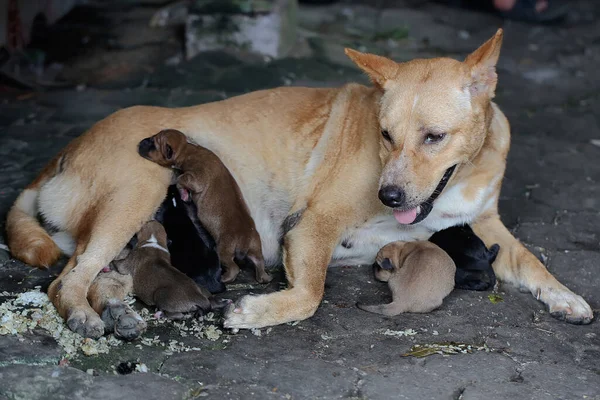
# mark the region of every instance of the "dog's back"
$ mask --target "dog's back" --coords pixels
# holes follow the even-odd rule
[[[494,287],[496,280],[492,265],[496,258],[499,251],[499,245],[495,244],[488,249],[484,243],[474,232],[469,225],[459,225],[438,232],[431,236],[429,241],[438,245],[441,249],[445,250],[454,261],[456,265],[456,274],[455,278],[456,288],[468,290],[487,290]]]
[[[214,215],[205,218],[216,232],[220,235],[226,236],[229,241],[243,240],[257,234],[254,222],[237,182],[231,173],[215,153],[201,146],[188,144],[178,160],[178,165],[183,173],[190,172],[197,181],[201,182],[205,189],[201,196],[196,199],[197,206],[201,209],[201,213]]]
[[[235,279],[239,270],[235,265],[242,263],[250,264],[254,267],[257,281],[262,282],[269,282],[271,278],[264,268],[264,261],[260,236],[240,189],[235,179],[227,168],[213,152],[201,146],[187,144],[186,148],[177,157],[177,165],[183,172],[177,181],[178,187],[191,193],[195,204],[198,209],[198,218],[210,233],[216,242],[220,260],[225,266],[223,277],[223,282],[229,282]]]

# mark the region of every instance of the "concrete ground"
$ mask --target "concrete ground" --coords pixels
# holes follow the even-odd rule
[[[426,2],[388,1],[379,9],[358,5],[340,4],[324,8],[303,6],[299,13],[302,37],[293,57],[271,62],[246,54],[210,53],[187,62],[175,63],[180,48],[175,31],[146,32],[153,2],[128,2],[128,7],[77,10],[90,23],[84,28],[68,18],[57,32],[70,40],[84,29],[88,40],[71,44],[72,55],[56,56],[65,66],[61,78],[79,85],[42,91],[4,89],[0,95],[0,229],[12,201],[56,152],[98,120],[116,110],[135,104],[183,106],[215,100],[252,90],[282,85],[334,86],[349,81],[367,82],[344,58],[344,45],[388,55],[398,60],[444,55],[461,59],[504,25],[506,35],[499,65],[499,82],[496,99],[512,123],[513,139],[500,204],[501,217],[513,232],[545,262],[550,272],[589,302],[597,315],[600,311],[600,54],[600,2],[572,1],[571,15],[563,25],[547,27],[503,21],[497,17]],[[600,399],[600,330],[597,321],[585,326],[575,326],[553,319],[531,295],[501,284],[496,297],[487,292],[454,291],[440,309],[428,314],[384,318],[355,309],[355,301],[374,302],[388,299],[387,286],[374,281],[367,265],[329,269],[325,298],[313,319],[260,331],[220,332],[207,321],[202,334],[192,335],[193,324],[152,323],[143,341],[111,347],[108,353],[70,356],[45,330],[37,329],[25,334],[0,336],[0,399],[119,399],[123,398],[178,399],[202,397],[232,399],[330,399],[337,398],[370,399]],[[0,248],[0,302],[10,302],[19,293],[40,286],[45,289],[60,266],[44,271],[33,270],[14,260]],[[240,284],[230,287],[227,297],[278,288],[278,281],[265,288]],[[419,358],[405,355],[420,346],[436,346],[441,353]],[[139,366],[133,373],[123,362]]]

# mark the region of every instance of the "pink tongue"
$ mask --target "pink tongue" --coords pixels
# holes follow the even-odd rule
[[[394,216],[399,223],[402,224],[408,224],[413,223],[417,216],[417,208],[414,208],[406,211],[402,211],[394,210],[393,212]]]

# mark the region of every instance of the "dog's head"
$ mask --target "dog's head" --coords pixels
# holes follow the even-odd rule
[[[381,248],[377,254],[375,263],[373,264],[373,268],[376,279],[384,282],[388,281],[394,272],[401,268],[407,255],[407,242],[397,241],[388,244]]]
[[[140,230],[137,234],[137,246],[143,246],[149,243],[158,245],[166,249],[167,247],[167,235],[165,230],[162,224],[155,220],[151,220],[144,224]]]
[[[166,129],[151,137],[142,140],[138,146],[138,152],[141,156],[162,166],[169,167],[173,166],[178,155],[181,154],[182,149],[187,145],[187,138],[182,132],[172,129]]]
[[[397,63],[387,58],[346,49],[346,53],[371,79],[382,92],[379,114],[381,134],[380,157],[384,167],[380,178],[379,197],[383,204],[394,209],[394,215],[400,224],[413,224],[422,221],[431,211],[435,200],[462,164],[471,162],[483,146],[490,120],[490,102],[494,95],[497,79],[495,68],[499,55],[502,39],[502,30],[498,30],[496,34],[462,62],[447,58],[439,58],[427,60],[419,59],[403,63]]]

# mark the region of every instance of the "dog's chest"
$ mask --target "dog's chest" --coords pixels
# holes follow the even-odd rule
[[[334,251],[331,265],[350,265],[371,264],[374,260],[378,251],[387,244],[396,241],[406,241],[427,240],[433,233],[453,226],[472,223],[481,213],[494,205],[495,198],[492,181],[491,184],[479,190],[471,200],[465,199],[464,190],[466,185],[460,184],[451,187],[441,195],[435,203],[434,208],[426,219],[417,225],[403,225],[398,223],[391,213],[377,216],[372,218],[360,226],[346,231]]]
[[[380,215],[370,219],[360,226],[346,231],[334,251],[331,263],[332,266],[345,265],[353,265],[370,264],[374,262],[377,252],[385,245],[391,242],[398,241],[405,241],[426,240],[432,234],[426,227],[418,225],[402,225],[397,222],[392,214],[390,214]]]
[[[474,191],[474,195],[467,199],[464,194],[467,187],[467,183],[461,183],[448,188],[438,199],[435,203],[434,207],[430,214],[422,223],[430,232],[436,232],[453,226],[465,224],[470,224],[483,212],[494,206],[496,198],[495,187],[496,180],[494,179],[486,186]]]

